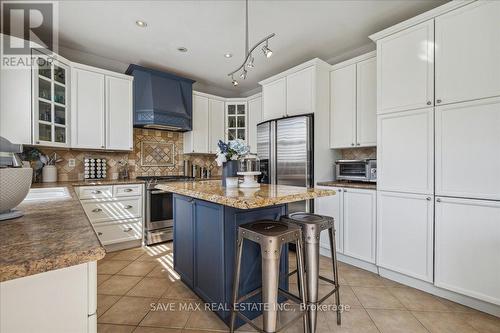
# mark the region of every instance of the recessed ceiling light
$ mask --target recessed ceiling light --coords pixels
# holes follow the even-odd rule
[[[176,49],[180,52],[183,52],[184,53],[188,51],[189,50],[185,47],[179,47]]]
[[[223,57],[227,58],[231,58],[233,55],[231,53],[227,53],[223,55],[225,56]]]
[[[143,28],[147,27],[147,23],[146,22],[141,20],[137,20],[136,23],[136,25]]]

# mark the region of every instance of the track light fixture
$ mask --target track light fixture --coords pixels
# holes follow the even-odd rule
[[[233,86],[237,86],[238,82],[233,78],[234,74],[242,70],[240,74],[240,79],[246,79],[247,75],[247,69],[245,68],[251,69],[255,67],[254,63],[254,59],[252,53],[253,51],[264,43],[266,44],[262,48],[264,55],[268,58],[272,57],[273,51],[268,47],[269,39],[273,38],[276,35],[273,33],[265,37],[258,42],[251,48],[249,48],[248,35],[248,0],[246,0],[245,3],[246,8],[245,25],[245,57],[243,63],[239,67],[228,74],[231,77]]]
[[[273,53],[271,49],[270,50],[268,46],[268,42],[266,39],[266,45],[263,46],[262,50],[264,54],[267,58],[270,58],[271,57]]]

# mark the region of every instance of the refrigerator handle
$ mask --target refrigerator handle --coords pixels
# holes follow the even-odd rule
[[[276,169],[277,163],[276,144],[276,123],[277,122],[274,121],[270,122],[270,160],[269,168],[270,184],[277,184],[277,173]]]

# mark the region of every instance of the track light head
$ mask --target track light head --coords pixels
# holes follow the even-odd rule
[[[236,86],[234,87],[238,86],[239,82],[238,84],[238,80],[237,82],[231,74],[231,77],[233,86]]]
[[[241,80],[242,79],[246,79],[247,75],[247,70],[245,69],[244,68],[240,75]]]
[[[254,64],[254,60],[253,56],[250,56],[249,60],[246,66],[247,68],[252,69],[256,66]]]
[[[262,50],[264,54],[267,58],[270,58],[271,57],[273,53],[271,49],[269,49],[268,45],[268,41],[266,41],[266,45],[263,46]]]

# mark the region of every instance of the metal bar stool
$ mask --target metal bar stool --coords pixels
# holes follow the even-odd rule
[[[307,311],[302,311],[292,320],[276,331],[278,310],[278,294],[281,294],[296,302],[306,304],[306,291],[304,277],[304,267],[302,253],[303,249],[301,228],[296,225],[278,221],[266,220],[259,221],[241,225],[238,229],[237,248],[231,309],[231,313],[230,332],[234,332],[234,327],[236,316],[240,316],[244,321],[260,332],[278,332],[285,329],[301,318],[303,318],[304,324],[304,330],[307,330]],[[238,294],[243,246],[244,239],[260,244],[262,263],[262,287],[256,289],[245,295],[238,298]],[[300,289],[300,298],[286,291],[279,288],[279,278],[280,274],[279,269],[282,245],[291,242],[296,243],[297,249],[297,271]],[[263,329],[259,328],[247,317],[236,309],[238,304],[260,293],[262,294],[262,301],[264,305],[263,312]]]
[[[290,214],[281,218],[282,221],[294,224],[301,227],[304,245],[304,261],[306,269],[306,280],[309,315],[309,333],[315,333],[317,322],[317,306],[321,304],[328,298],[335,293],[337,318],[337,324],[341,325],[340,297],[339,292],[338,274],[335,235],[334,219],[332,217],[300,212]],[[328,230],[329,239],[332,255],[333,281],[319,274],[319,253],[320,233],[324,230]],[[318,285],[319,279],[331,283],[334,287],[334,289],[318,301]],[[297,272],[294,271],[289,273],[289,277]],[[299,251],[296,255],[299,256]]]

